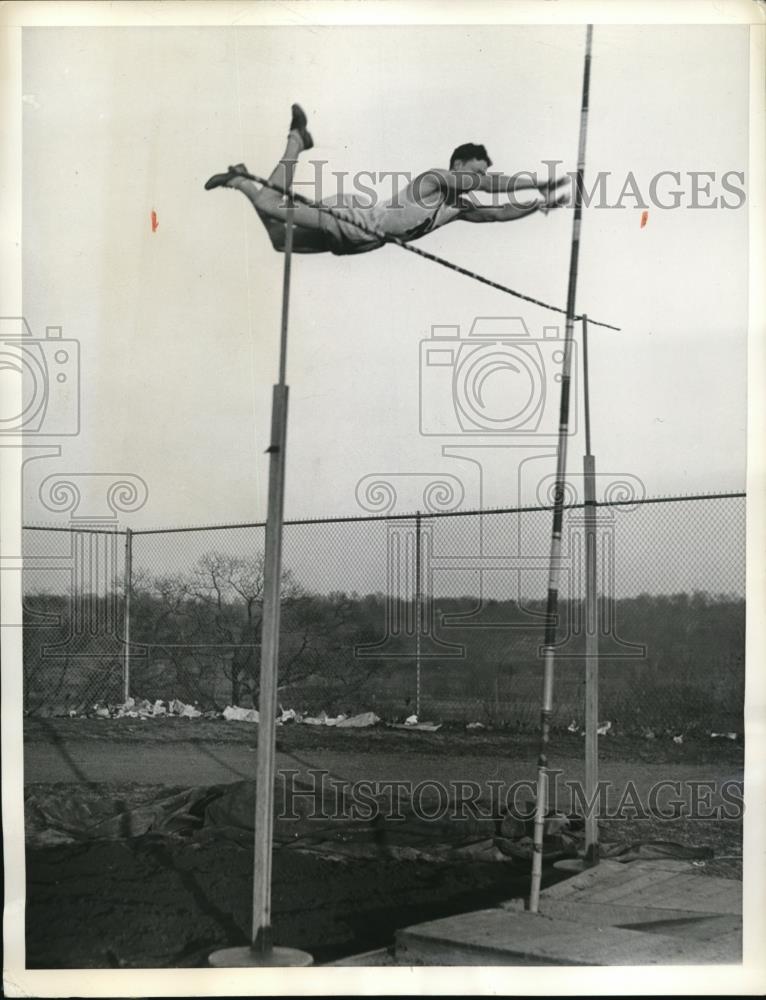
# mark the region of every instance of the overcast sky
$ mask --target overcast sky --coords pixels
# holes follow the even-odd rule
[[[575,169],[585,31],[580,27],[306,28],[27,28],[23,44],[24,136],[23,185],[24,311],[37,337],[53,323],[81,342],[83,430],[63,443],[62,457],[27,465],[25,521],[56,521],[37,499],[39,481],[54,472],[135,473],[149,485],[149,501],[128,521],[135,527],[263,519],[271,386],[276,379],[282,266],[248,201],[235,191],[203,191],[207,176],[243,159],[255,173],[268,174],[282,151],[292,100],[306,107],[330,194],[333,171],[420,171],[447,164],[452,147],[467,140],[485,143],[499,171],[545,170],[541,161],[556,159]],[[664,169],[682,172],[683,207],[664,211],[652,205],[642,228],[640,208],[627,196],[623,209],[589,209],[584,216],[577,308],[622,327],[622,332],[590,329],[593,447],[601,473],[637,476],[649,495],[745,489],[746,438],[747,209],[691,209],[689,171],[715,171],[712,194],[722,195],[721,174],[748,169],[748,36],[745,27],[599,27],[595,29],[586,177],[610,171],[609,196],[614,203],[630,170],[647,199],[651,177]],[[507,438],[480,452],[459,437],[420,434],[420,344],[435,324],[459,324],[466,335],[475,316],[523,316],[533,337],[561,319],[389,246],[362,257],[300,256],[294,262],[288,371],[291,393],[286,504],[287,517],[360,513],[357,484],[367,476],[399,476],[401,510],[419,506],[417,474],[451,474],[463,484],[466,506],[535,502],[538,480],[553,471],[552,451],[543,441],[523,453]],[[541,299],[565,305],[572,213],[563,211],[503,225],[453,224],[421,240],[421,247]],[[424,414],[451,405],[450,388],[427,381]],[[543,455],[534,475],[517,486],[515,468],[520,456]],[[490,397],[500,401],[515,390],[502,371],[486,384]],[[579,470],[584,443],[581,433],[570,444],[570,469]]]

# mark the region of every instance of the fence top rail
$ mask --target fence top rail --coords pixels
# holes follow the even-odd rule
[[[539,505],[447,511],[419,511],[395,514],[389,513],[309,518],[285,520],[284,527],[318,524],[359,523],[382,521],[412,521],[418,518],[427,519],[503,515],[542,512],[551,512],[555,509],[552,505]],[[745,491],[729,492],[595,501],[594,507],[638,507],[643,505],[729,499],[744,499],[747,495]],[[243,529],[265,528],[265,522],[261,521],[171,527],[131,530],[131,535],[135,536]],[[103,529],[86,527],[31,524],[22,526],[23,530],[116,535],[126,535],[126,529]],[[583,510],[586,505],[582,503],[564,505],[564,510]]]
[[[72,525],[64,525],[23,524],[22,529],[28,531],[38,531],[85,534],[98,534],[112,536],[123,536],[127,534],[127,529],[115,527],[109,529]]]

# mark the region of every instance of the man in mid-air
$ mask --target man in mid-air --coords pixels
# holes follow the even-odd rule
[[[538,211],[547,212],[568,202],[568,194],[556,194],[557,188],[568,180],[566,174],[555,182],[537,183],[528,175],[514,177],[487,173],[491,161],[484,146],[466,142],[454,150],[448,169],[433,169],[418,176],[390,200],[363,207],[355,204],[356,195],[343,195],[323,200],[320,204],[331,211],[296,202],[293,209],[293,253],[331,252],[337,255],[357,254],[377,249],[393,238],[408,243],[440,227],[458,220],[477,223],[517,220]],[[294,103],[286,150],[267,182],[279,190],[260,185],[251,179],[244,164],[229,167],[226,173],[213,175],[204,186],[208,190],[218,187],[238,189],[250,200],[264,225],[276,250],[284,251],[287,213],[284,192],[290,191],[298,156],[314,146],[304,111]],[[509,194],[509,202],[499,206],[482,205],[470,198],[473,191]],[[536,190],[542,199],[518,205],[512,198],[515,192]]]

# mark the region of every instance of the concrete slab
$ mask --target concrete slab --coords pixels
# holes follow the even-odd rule
[[[639,930],[645,933],[656,933],[668,936],[678,936],[690,941],[706,943],[720,952],[722,942],[741,938],[742,922],[741,917],[730,915],[701,916],[696,914],[670,919],[653,919],[615,925],[630,930]],[[729,960],[738,960],[742,956],[738,953]]]
[[[670,860],[642,860],[626,863],[606,861],[573,877],[544,890],[541,896],[541,902],[563,901],[594,904],[612,904],[684,911],[688,912],[742,915],[742,886],[738,881],[712,877],[694,869],[689,862]]]
[[[713,912],[692,912],[688,910],[659,907],[655,908],[629,905],[593,903],[587,901],[547,900],[541,897],[540,912],[549,917],[583,922],[591,926],[610,926],[631,928],[635,925],[691,923],[696,924],[707,921],[723,922],[718,926],[742,926],[739,915],[717,914]],[[513,900],[502,904],[502,908],[515,912],[525,912],[524,900]]]
[[[684,861],[661,859],[623,863],[608,861],[542,891],[539,914],[525,912],[523,900],[514,900],[497,907],[433,921],[398,931],[393,951],[373,952],[341,961],[337,965],[519,965],[523,966],[701,964],[735,964],[741,962],[741,883],[707,876]]]
[[[466,914],[405,929],[397,934],[395,953],[397,964],[602,965],[683,964],[733,964],[741,961],[741,883],[710,877],[694,869],[687,861],[660,859],[625,863],[606,861],[543,891],[538,915],[523,911],[523,901],[515,900],[498,908]]]
[[[556,919],[541,914],[519,913],[497,908],[464,914],[411,927],[397,933],[395,949],[396,962],[400,965],[457,965],[585,966],[608,965],[697,964],[722,961],[720,954],[705,942],[690,941],[685,938],[612,927],[596,928],[576,921]]]

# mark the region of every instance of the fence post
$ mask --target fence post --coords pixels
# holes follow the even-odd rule
[[[127,701],[130,695],[130,644],[131,610],[132,572],[132,530],[127,527],[125,535],[124,597],[124,627],[123,670],[123,700]]]
[[[415,714],[420,720],[421,686],[421,641],[422,617],[421,570],[421,515],[419,509],[416,514],[415,600],[416,610],[415,616],[416,636],[416,699]]]

